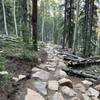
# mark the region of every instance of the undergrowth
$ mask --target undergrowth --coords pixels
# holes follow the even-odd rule
[[[17,39],[17,42],[8,41],[4,41],[4,45],[2,49],[3,51],[4,56],[11,57],[12,56],[13,57],[17,57],[23,59],[30,60],[34,62],[37,62],[38,56],[38,52],[33,51],[32,42],[31,42],[28,44],[23,43],[23,41],[19,39],[18,41]],[[41,42],[40,43],[39,41],[38,46],[39,51],[40,49],[45,47],[45,44]]]
[[[37,63],[38,61],[39,56],[37,52],[33,51],[32,46],[32,41],[31,43],[27,45],[22,42],[22,40],[18,39],[17,42],[9,41],[10,40],[6,41],[0,40],[0,73],[1,71],[0,78],[0,90],[5,89],[6,86],[7,88],[7,84],[8,86],[10,79],[11,81],[11,78],[9,74],[8,72],[8,74],[4,74],[6,71],[5,66],[7,64],[8,60],[11,60],[7,58],[10,57],[18,57],[18,58],[30,60],[34,63],[34,62]],[[44,43],[38,43],[38,45],[39,51],[40,49],[45,47]],[[2,72],[3,72],[4,72],[3,75]]]
[[[3,58],[1,54],[0,56],[0,89],[4,89],[4,88],[8,83],[9,79],[10,81],[10,76],[7,71],[6,72],[5,65],[7,60],[6,60],[4,56]]]

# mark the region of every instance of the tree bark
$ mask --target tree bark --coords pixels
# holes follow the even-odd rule
[[[37,43],[37,0],[32,0],[32,6],[33,4],[32,13],[32,27],[33,31],[31,32],[33,32],[32,36],[33,42],[33,50],[36,51],[38,50]]]
[[[80,70],[70,69],[64,69],[64,71],[70,75],[71,75],[83,78],[88,78],[92,79],[99,80],[99,77],[91,74],[89,74]]]
[[[22,11],[22,30],[23,42],[26,44],[29,44],[29,34],[27,30],[28,30],[27,25],[27,0],[23,0],[21,1]],[[26,46],[27,46],[28,45],[26,45]]]
[[[4,0],[2,0],[3,13],[4,20],[5,30],[7,37],[8,35],[8,31],[7,27],[6,14],[5,9]]]
[[[17,27],[16,14],[16,0],[14,0],[14,21],[15,27],[16,35],[18,38],[18,32]]]
[[[52,41],[54,44],[54,40],[55,28],[55,6],[53,9],[53,21],[52,34]]]
[[[83,43],[83,49],[84,47],[83,51],[83,55],[86,57],[87,57],[91,56],[92,52],[92,48],[91,44],[92,34],[93,30],[92,29],[93,25],[92,20],[93,20],[93,16],[94,12],[93,14],[94,10],[94,0],[85,0],[85,18],[84,27],[85,31],[84,29]]]
[[[75,53],[76,49],[76,45],[79,45],[75,43],[77,42],[76,41],[78,40],[76,40],[78,32],[78,22],[79,10],[80,6],[79,8],[80,0],[77,0],[77,4],[76,7],[77,5],[76,10],[75,22],[75,26],[73,39],[73,50]]]
[[[44,12],[46,11],[44,11],[45,7],[44,9],[45,3],[43,1],[43,14],[42,18],[43,16],[42,21],[42,32],[41,30],[42,36],[42,42],[44,42],[44,30],[45,18]]]
[[[67,10],[67,0],[65,0],[65,6],[64,19],[64,30],[63,34],[62,47],[64,50],[65,46],[65,42],[66,32],[67,24],[66,26],[67,20],[67,12],[66,14]]]
[[[93,17],[94,5],[94,0],[89,0],[89,15],[88,13],[89,19],[89,31],[88,32],[89,36],[88,40],[89,38],[89,42],[88,51],[89,53],[92,52],[92,46],[91,41],[92,37],[93,33],[92,35],[93,31],[92,29],[93,25],[93,21],[92,23]]]

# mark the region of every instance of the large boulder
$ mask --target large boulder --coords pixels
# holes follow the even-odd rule
[[[66,86],[65,86],[61,88],[62,93],[64,93],[64,94],[69,96],[72,97],[76,96],[77,94],[74,90]]]
[[[44,81],[49,79],[49,77],[50,73],[46,71],[42,70],[40,71],[39,71],[33,74],[32,77],[34,78],[38,78]]]
[[[67,72],[65,72],[60,69],[56,70],[56,71],[54,75],[55,78],[59,79],[66,78],[67,77],[68,79],[68,75],[65,73]]]
[[[87,87],[87,88],[93,85],[93,83],[91,81],[85,80],[81,82]]]
[[[59,80],[59,84],[62,86],[67,86],[71,88],[73,88],[73,84],[71,80],[66,78],[61,79]]]
[[[99,91],[95,90],[94,88],[90,87],[87,92],[87,95],[93,97],[97,97],[98,98],[100,94]]]
[[[79,83],[75,85],[75,88],[81,92],[84,93],[86,92],[86,89],[84,85],[80,83]]]
[[[27,91],[27,93],[25,97],[25,100],[45,100],[44,97],[35,91],[28,88]]]
[[[36,90],[37,88],[37,91],[44,95],[47,95],[47,91],[46,86],[47,85],[46,82],[36,81],[38,82],[34,82],[34,86]]]

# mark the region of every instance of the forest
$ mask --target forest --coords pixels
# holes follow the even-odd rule
[[[100,100],[100,0],[0,0],[0,100]]]

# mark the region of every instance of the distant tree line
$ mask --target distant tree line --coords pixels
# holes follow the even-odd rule
[[[33,47],[33,48],[36,52],[38,49],[38,41],[46,42],[51,41],[55,44],[61,44],[63,49],[66,48],[71,48],[75,54],[77,51],[81,53],[82,56],[87,57],[93,55],[98,54],[97,52],[99,48],[96,41],[98,41],[99,40],[98,35],[96,32],[97,22],[98,19],[97,14],[97,8],[98,8],[95,4],[100,1],[98,0],[66,0],[62,1],[62,3],[58,0],[58,2],[54,0],[1,0],[0,3],[0,33],[1,35],[12,36],[19,38],[20,37],[24,40],[22,41],[26,44],[24,45],[27,49],[28,44],[32,43]]]

